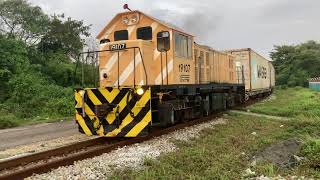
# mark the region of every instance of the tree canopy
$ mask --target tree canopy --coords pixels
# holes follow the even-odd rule
[[[88,37],[90,36],[89,30],[89,26],[85,26],[82,21],[73,20],[70,18],[64,19],[64,14],[60,15],[56,15],[52,16],[51,20],[48,26],[48,31],[44,35],[41,40],[39,47],[42,51],[47,52],[55,52],[61,50],[66,54],[72,57],[76,57],[78,55],[79,51],[83,49],[84,41],[83,36]]]
[[[37,6],[33,6],[25,0],[2,0],[0,3],[0,33],[8,37],[17,39],[33,44],[39,42],[39,40],[48,30],[48,25],[50,22],[49,16],[44,13],[41,8]]]
[[[64,14],[50,16],[44,13],[39,6],[34,6],[25,0],[0,0],[0,31],[1,35],[23,41],[29,45],[41,45],[41,50],[52,51],[65,50],[70,56],[83,48],[84,38],[90,36],[89,30],[90,26],[84,25],[83,21],[73,20],[71,17],[65,18]]]
[[[276,73],[276,85],[286,85],[291,87],[296,86],[308,86],[308,79],[314,77],[320,77],[320,44],[315,41],[310,41],[298,45],[293,45],[289,46],[287,45],[279,46],[275,46],[274,50],[271,53],[271,58],[273,59],[273,63],[275,67]]]

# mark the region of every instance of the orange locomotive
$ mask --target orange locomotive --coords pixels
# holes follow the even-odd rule
[[[236,68],[233,56],[214,50],[209,47],[196,44],[193,36],[174,26],[138,11],[131,11],[117,14],[111,21],[99,34],[97,38],[100,42],[100,51],[97,51],[99,59],[99,71],[100,87],[79,89],[75,90],[76,110],[76,120],[80,131],[88,135],[96,135],[110,137],[134,137],[148,134],[149,126],[169,126],[178,122],[209,115],[214,112],[226,109],[244,101],[245,95],[245,87],[242,79],[242,70]]]

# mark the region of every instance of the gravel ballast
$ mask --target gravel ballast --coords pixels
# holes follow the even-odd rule
[[[175,140],[186,141],[190,140],[190,139],[199,137],[202,130],[209,128],[213,128],[214,125],[221,124],[226,124],[228,120],[221,118],[218,119],[215,119],[208,122],[178,130],[174,132],[140,143],[135,144],[130,146],[126,146],[93,158],[75,162],[73,165],[61,167],[45,174],[35,175],[26,179],[103,179],[109,176],[115,170],[119,170],[127,168],[138,169],[136,170],[143,168],[143,163],[145,158],[154,159],[163,154],[175,151],[179,148],[173,143]]]

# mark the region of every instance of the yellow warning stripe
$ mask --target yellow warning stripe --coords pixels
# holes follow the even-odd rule
[[[87,91],[88,97],[93,103],[95,105],[101,105],[102,104],[100,100],[96,97],[92,91],[93,90],[88,89]]]
[[[87,136],[88,135],[92,135],[92,134],[90,130],[87,126],[85,122],[85,121],[81,115],[77,114],[76,115],[76,119],[81,127]]]
[[[75,92],[75,99],[77,103],[76,106],[76,108],[81,108],[82,106],[82,99],[81,95],[77,92]]]
[[[92,122],[93,120],[93,126],[94,128],[98,128],[100,124],[100,128],[97,130],[97,134],[102,135],[104,135],[104,130],[103,126],[100,121],[96,116],[95,118],[95,114],[96,113],[92,112],[92,108],[91,110],[87,104],[86,108],[87,107],[89,108],[88,111],[90,111],[94,114],[93,116],[89,116],[91,120]],[[100,101],[89,88],[87,91],[89,99],[91,100],[94,105],[101,105],[102,103]]]
[[[91,116],[95,116],[95,114],[87,104],[85,103],[84,107],[86,115]]]
[[[107,137],[113,137],[119,134],[123,128],[127,126],[127,125],[133,121],[133,119],[130,114],[128,114],[117,129],[113,130],[113,131],[106,134]],[[138,104],[145,106],[150,99],[150,92],[148,89],[147,91],[143,96],[137,103]],[[132,107],[132,112],[133,112],[135,116],[141,111],[143,107],[137,108],[136,105],[133,109]]]
[[[90,130],[87,126],[82,116],[83,115],[78,114],[77,110],[76,112],[76,119],[79,123],[81,127],[84,131],[86,135],[92,135],[91,131]],[[99,125],[100,124],[98,120],[94,121],[92,120],[95,118],[95,114],[94,113],[89,107],[86,103],[84,106],[84,107],[86,115],[88,116],[93,123],[93,124],[96,129]],[[76,106],[76,108],[81,108],[82,106],[82,98],[80,93],[76,92],[75,93],[75,99],[77,103]],[[104,129],[102,125],[101,125],[99,129],[97,131],[98,134],[102,136],[104,135]],[[96,98],[95,100],[94,97],[90,97],[90,99],[94,101],[93,103],[95,104],[99,104],[100,101]],[[87,91],[88,94],[92,93],[93,95],[92,91]]]
[[[104,89],[99,89],[100,93],[106,98],[108,102],[112,102],[120,92],[120,90],[115,88],[110,92],[106,89],[102,88]],[[95,95],[92,91],[91,89],[87,89],[88,96],[90,100],[95,104],[93,105],[99,105],[103,104],[101,102]],[[125,108],[127,101],[127,95],[129,94],[126,94],[122,99],[118,105],[119,109],[119,114]],[[116,119],[115,112],[113,113],[109,113],[106,118],[107,122],[110,124],[112,124]],[[92,110],[91,112],[93,113]],[[129,99],[130,101],[130,98]]]
[[[97,130],[97,134],[102,135],[104,135],[104,130],[103,126],[100,121],[96,116],[95,118],[95,113],[91,110],[87,104],[86,105],[85,111],[94,114],[91,116],[90,114],[89,118],[90,118],[92,122],[93,121],[94,128],[98,128],[100,124],[100,128]],[[103,104],[101,102],[94,94],[89,88],[87,91],[89,99],[91,100],[94,105],[99,105]]]
[[[126,116],[122,121],[118,128],[104,135],[105,131],[103,126],[100,121],[96,116],[95,112],[90,107],[86,101],[84,104],[84,109],[85,113],[89,118],[92,122],[94,127],[98,128],[100,124],[100,128],[96,130],[96,133],[101,136],[114,137],[121,133],[126,133],[124,136],[127,137],[134,137],[138,136],[141,131],[145,129],[145,128],[150,122],[152,117],[151,108],[151,106],[149,110],[144,116],[140,122],[134,122],[136,125],[129,130],[127,126],[132,123],[135,119],[130,116],[129,112]],[[148,89],[140,99],[131,110],[135,117],[137,116],[150,100],[151,96],[150,89]],[[117,96],[120,93],[121,89],[114,88],[111,92],[105,88],[98,89],[108,102],[112,102]],[[90,130],[81,114],[76,113],[76,119],[79,124],[83,130],[86,135],[92,135],[92,130]],[[102,105],[101,100],[93,93],[92,89],[85,89],[91,104],[92,103],[95,105]],[[127,99],[128,93],[126,93],[117,105],[119,109],[118,108],[120,114],[126,107],[127,105]],[[75,98],[77,103],[76,106],[78,108],[82,107],[83,100],[81,92],[75,92]],[[109,124],[113,124],[116,119],[115,112],[108,114],[106,118]],[[127,133],[122,131],[128,131]],[[132,98],[131,96],[129,102]]]
[[[125,136],[126,137],[135,137],[148,125],[151,121],[151,107],[148,113],[147,113],[143,119],[128,132]]]
[[[118,105],[119,109],[119,114],[124,110],[127,105],[127,100],[128,92],[122,99],[119,103]],[[108,114],[107,119],[108,123],[111,124],[116,120],[116,116],[112,115],[114,116],[109,116]],[[128,100],[130,101],[132,97],[131,98],[130,96]]]
[[[110,92],[106,89],[99,89],[99,90],[103,96],[107,99],[107,101],[111,103],[116,97],[120,92],[120,90],[116,88],[112,88],[114,89]]]
[[[91,120],[92,122],[93,120],[93,124],[94,128],[98,128],[99,124],[100,126],[100,128],[96,130],[96,133],[101,136],[104,136],[104,128],[101,122],[99,123],[100,120],[97,118],[93,116],[94,117],[91,117],[89,116]]]

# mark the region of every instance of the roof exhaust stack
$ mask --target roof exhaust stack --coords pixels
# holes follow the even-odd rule
[[[126,10],[133,11],[129,8],[128,4],[124,4],[123,7],[123,9],[128,9]]]

